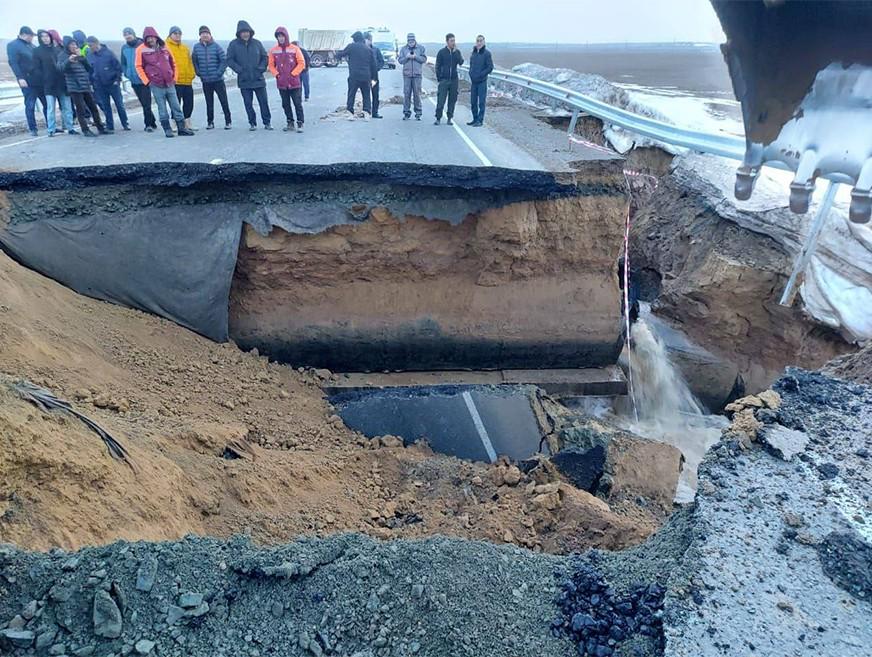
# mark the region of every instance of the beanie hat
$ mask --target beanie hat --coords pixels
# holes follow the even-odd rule
[[[203,25],[201,26],[200,26],[198,31],[198,35],[200,34],[207,33],[211,35],[211,31],[207,26]]]
[[[174,25],[169,29],[168,34],[168,35],[177,32],[181,33],[182,31],[180,27]]]
[[[136,34],[133,28],[129,27],[125,27],[122,32],[123,37],[124,36],[130,35],[132,36],[136,36]]]
[[[87,43],[99,43],[99,39],[95,36],[91,35],[93,36],[88,36],[86,40]]]
[[[416,37],[414,33],[408,33],[407,36],[407,41],[410,40],[416,40]]]

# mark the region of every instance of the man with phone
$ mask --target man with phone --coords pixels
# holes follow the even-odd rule
[[[449,33],[446,36],[446,46],[438,52],[435,67],[438,87],[437,94],[437,104],[434,125],[440,125],[443,112],[445,108],[448,125],[453,125],[453,117],[459,90],[459,82],[458,67],[464,63],[462,55],[456,47],[455,34]],[[447,108],[445,107],[447,99]]]
[[[412,99],[414,99],[414,111],[416,120],[420,121],[422,114],[421,92],[423,67],[427,60],[425,47],[417,43],[415,34],[410,32],[407,36],[407,44],[401,48],[398,58],[398,62],[403,68],[404,92],[403,120],[407,120],[411,117]]]

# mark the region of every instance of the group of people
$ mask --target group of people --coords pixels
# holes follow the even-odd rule
[[[361,94],[363,110],[376,119],[383,118],[379,113],[379,71],[384,67],[384,57],[377,47],[373,49],[371,35],[356,31],[352,36],[352,43],[337,55],[340,60],[347,59],[349,69],[347,102],[346,109],[353,113],[358,90]],[[458,67],[464,64],[464,59],[456,45],[456,36],[450,32],[445,38],[446,44],[436,55],[435,70],[438,85],[435,124],[440,125],[444,113],[447,125],[453,125],[453,118],[459,91],[459,76]],[[403,120],[410,120],[414,111],[415,120],[421,120],[423,112],[421,97],[423,70],[427,57],[425,45],[418,44],[415,33],[409,33],[405,45],[400,49],[397,61],[402,67],[404,87]],[[478,127],[483,125],[486,103],[488,77],[494,68],[491,52],[487,49],[484,35],[478,35],[470,59],[469,69],[472,119],[467,125]]]
[[[86,36],[80,29],[62,38],[56,30],[34,30],[24,25],[16,38],[7,44],[8,61],[23,92],[28,131],[37,136],[36,103],[41,103],[49,137],[64,132],[77,135],[73,121],[77,119],[83,136],[114,133],[116,112],[123,130],[131,129],[121,89],[122,78],[127,78],[143,110],[144,130],[157,131],[158,121],[166,137],[195,135],[191,119],[194,105],[193,80],[199,76],[206,104],[207,130],[214,128],[215,95],[220,103],[226,129],[232,129],[232,118],[224,79],[226,68],[235,72],[250,130],[257,130],[256,98],[264,130],[273,130],[264,74],[269,70],[275,78],[286,120],[285,131],[302,132],[305,123],[303,101],[309,99],[310,54],[291,38],[286,27],[277,27],[274,33],[276,44],[267,51],[248,22],[241,20],[226,51],[213,39],[209,26],[201,26],[192,49],[182,42],[182,28],[171,26],[165,41],[153,26],[144,28],[141,39],[131,27],[124,28],[120,59],[95,36]],[[346,60],[349,67],[347,109],[353,113],[358,90],[361,94],[364,111],[379,120],[379,72],[384,66],[384,58],[368,33],[354,32],[351,44],[337,54],[340,61]],[[438,85],[436,124],[441,124],[443,113],[452,125],[459,85],[458,67],[464,63],[453,34],[446,35],[446,46],[438,52],[435,67]],[[421,90],[424,63],[428,62],[425,49],[410,32],[398,56],[404,79],[403,120],[422,117]],[[480,34],[470,58],[472,126],[483,125],[488,75],[493,71],[493,59]],[[62,121],[59,129],[55,115],[59,107]],[[151,107],[157,105],[157,118]]]

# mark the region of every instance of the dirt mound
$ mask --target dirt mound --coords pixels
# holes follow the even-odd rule
[[[284,541],[300,535],[356,530],[381,538],[420,536],[439,533],[496,541],[509,541],[546,551],[563,552],[593,546],[617,548],[640,542],[661,520],[641,507],[617,511],[591,495],[555,481],[504,478],[505,465],[489,466],[435,454],[425,444],[403,449],[390,439],[370,441],[348,430],[325,400],[319,384],[325,373],[301,372],[270,362],[255,352],[243,353],[232,344],[219,345],[164,320],[80,296],[0,255],[0,367],[7,381],[24,378],[49,389],[104,426],[130,450],[138,471],[112,459],[98,437],[74,418],[42,411],[14,396],[0,383],[0,432],[5,442],[0,458],[0,534],[4,540],[34,549],[71,548],[123,538],[170,539],[192,532],[224,537],[244,531],[260,542]]]
[[[872,384],[872,342],[856,353],[844,355],[833,360],[824,367],[822,371],[825,373],[838,378],[866,384]]]

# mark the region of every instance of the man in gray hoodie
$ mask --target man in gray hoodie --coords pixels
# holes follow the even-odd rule
[[[414,111],[416,120],[421,120],[422,112],[421,94],[423,65],[427,62],[425,47],[417,43],[415,33],[408,33],[407,38],[407,44],[400,50],[398,61],[403,67],[404,95],[403,120],[408,120],[411,116],[411,102],[414,95]]]

